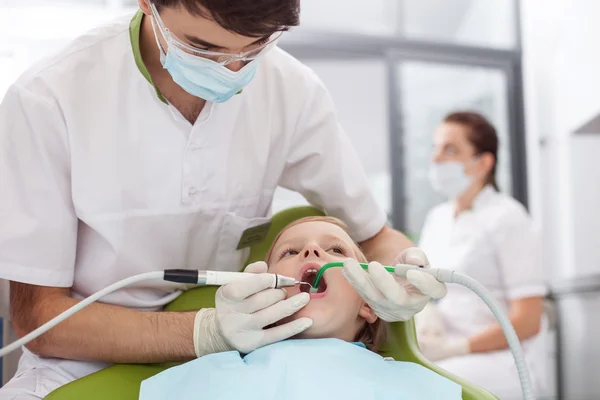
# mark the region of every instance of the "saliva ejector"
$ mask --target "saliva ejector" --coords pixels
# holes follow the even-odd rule
[[[211,271],[205,271],[182,269],[169,269],[169,270],[150,272],[133,276],[115,283],[101,290],[86,298],[35,330],[0,350],[0,358],[28,343],[90,304],[111,293],[132,284],[148,280],[162,280],[186,284],[207,285],[223,285],[246,278],[254,274],[239,272]],[[515,361],[521,383],[524,400],[534,400],[530,378],[518,337],[508,317],[501,308],[487,289],[477,281],[463,274],[445,269],[427,268],[406,264],[401,264],[394,266],[383,266],[387,271],[401,277],[406,277],[407,272],[411,270],[418,270],[431,275],[439,281],[445,283],[460,284],[472,290],[486,303],[500,324],[509,345]],[[298,281],[293,278],[276,274],[270,274],[272,278],[271,288],[277,288],[290,287],[298,285],[309,285],[311,293],[316,293],[319,284],[326,270],[336,267],[343,267],[343,262],[330,262],[321,266],[312,283]],[[368,264],[359,264],[363,269],[368,270]]]

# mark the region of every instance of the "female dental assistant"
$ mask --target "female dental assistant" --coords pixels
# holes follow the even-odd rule
[[[427,263],[423,252],[412,248],[408,238],[386,225],[386,215],[377,205],[359,160],[336,118],[333,103],[326,89],[312,71],[275,46],[281,33],[299,22],[298,0],[139,0],[140,12],[91,31],[29,69],[8,90],[0,107],[0,278],[10,280],[12,324],[21,337],[89,295],[121,279],[141,273],[172,268],[209,269],[239,271],[253,241],[265,236],[274,189],[279,185],[303,194],[310,202],[345,221],[370,258],[384,262]],[[285,291],[270,289],[264,275],[257,274],[240,283],[221,287],[215,308],[186,313],[160,313],[161,308],[179,295],[183,287],[162,282],[147,282],[112,293],[30,343],[21,358],[16,376],[0,390],[0,400],[39,399],[61,385],[115,363],[150,363],[187,360],[210,353],[235,349],[246,352],[295,335],[309,328],[313,320],[303,318],[273,328],[263,329],[305,307],[310,297],[305,293],[284,300]],[[445,295],[445,286],[425,275],[414,285],[422,291],[405,296],[401,284],[388,273],[383,280],[371,279],[367,273],[353,285],[366,296],[365,300],[386,320],[406,320],[422,309],[430,298]],[[380,285],[397,287],[395,299],[377,295]],[[254,265],[249,272],[266,272]]]
[[[485,285],[505,308],[522,343],[534,384],[538,389],[543,388],[546,364],[544,343],[545,335],[542,320],[542,300],[547,291],[545,284],[538,237],[531,220],[523,206],[511,197],[498,191],[495,175],[497,162],[498,141],[495,129],[483,116],[472,112],[456,112],[447,116],[436,132],[434,138],[434,151],[430,172],[431,183],[436,190],[448,197],[449,201],[434,208],[428,215],[422,231],[420,244],[436,267],[451,269],[465,273]],[[445,298],[427,308],[417,319],[417,329],[420,345],[425,355],[443,368],[492,392],[500,398],[509,400],[521,398],[520,386],[513,359],[500,326],[485,304],[471,291],[458,285],[451,285]]]

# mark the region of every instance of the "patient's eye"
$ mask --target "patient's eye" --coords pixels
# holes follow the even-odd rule
[[[346,255],[347,253],[346,249],[343,246],[339,245],[332,245],[328,250],[328,252],[331,253],[341,255]]]
[[[280,259],[281,259],[285,257],[291,256],[299,254],[300,253],[296,250],[292,248],[288,248],[283,251],[282,251],[280,255]]]

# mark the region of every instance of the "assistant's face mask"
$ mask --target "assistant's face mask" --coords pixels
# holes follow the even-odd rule
[[[474,176],[465,174],[465,164],[457,161],[447,161],[449,162],[431,163],[429,171],[429,179],[432,186],[436,191],[450,198],[455,198],[464,192],[470,187],[474,180]]]
[[[171,76],[175,83],[194,96],[198,97],[210,102],[219,103],[225,102],[249,84],[254,77],[261,57],[275,45],[276,39],[270,41],[266,44],[244,54],[234,55],[193,49],[176,39],[164,25],[155,7],[151,5],[153,17],[152,22],[155,38],[161,54],[161,63]],[[245,66],[238,71],[229,70],[225,65],[232,62],[247,62]],[[158,37],[159,32],[167,43],[167,49],[166,54]],[[226,57],[229,61],[220,61]],[[199,56],[198,52],[207,56]],[[214,60],[206,57],[216,58]]]

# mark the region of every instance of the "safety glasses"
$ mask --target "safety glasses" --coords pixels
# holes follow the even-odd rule
[[[251,49],[247,51],[239,53],[232,53],[214,52],[198,48],[191,46],[177,38],[164,24],[154,4],[150,3],[151,12],[153,17],[153,28],[156,32],[155,20],[158,26],[158,30],[170,48],[172,46],[177,49],[191,55],[208,59],[222,65],[226,65],[237,62],[249,62],[266,53],[275,46],[278,40],[281,36],[283,32],[276,32],[269,37],[262,43],[258,43]]]

